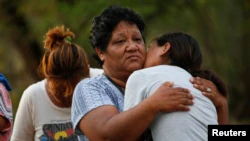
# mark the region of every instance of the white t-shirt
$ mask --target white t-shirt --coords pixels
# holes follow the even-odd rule
[[[46,83],[46,80],[43,80],[31,85],[23,92],[15,118],[15,120],[13,128],[13,132],[11,137],[11,141],[45,141],[54,140],[73,141],[77,141],[77,137],[74,133],[73,126],[71,120],[71,108],[61,108],[55,105],[50,99],[47,92],[45,87]],[[93,77],[102,74],[103,70],[95,68],[90,68],[90,76]]]
[[[40,141],[55,140],[64,139],[68,141],[72,141],[77,140],[77,136],[73,134],[73,128],[71,120],[71,108],[62,108],[55,106],[49,98],[45,88],[46,80],[43,80],[29,86],[24,92],[20,101],[19,106],[17,111],[13,128],[13,132],[11,137],[11,141]]]
[[[194,101],[194,105],[190,106],[191,110],[187,112],[159,113],[155,118],[151,124],[150,127],[152,135],[154,141],[162,141],[166,140],[171,141],[207,141],[208,125],[211,124],[218,124],[217,119],[217,114],[216,109],[211,100],[206,97],[198,90],[193,87],[189,80],[192,76],[188,72],[183,69],[179,67],[164,65],[160,65],[162,66],[158,66],[140,70],[134,72],[129,78],[126,85],[124,103],[124,111],[133,107],[149,96],[159,88],[161,84],[167,81],[171,81],[174,83],[174,87],[179,87],[188,88],[191,92],[191,94],[195,97]]]
[[[90,77],[94,77],[99,75],[103,73],[103,69],[95,68],[90,68]]]

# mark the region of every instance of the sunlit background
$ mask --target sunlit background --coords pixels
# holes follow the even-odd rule
[[[72,41],[83,47],[89,56],[89,60],[92,67],[100,67],[92,57],[93,51],[88,39],[91,22],[93,17],[99,14],[105,8],[111,4],[117,4],[130,7],[141,14],[146,23],[146,39],[148,44],[153,37],[162,33],[167,32],[183,31],[190,34],[196,38],[201,46],[204,57],[204,68],[217,72],[226,83],[229,97],[229,102],[230,120],[231,124],[245,124],[250,123],[250,91],[246,88],[250,86],[250,79],[249,75],[250,65],[250,0],[128,0],[117,3],[116,0],[0,0],[0,72],[6,76],[14,90],[10,92],[13,105],[14,116],[20,99],[25,88],[41,79],[37,74],[37,68],[43,52],[43,38],[48,29],[63,24],[68,27],[76,34],[76,38]]]

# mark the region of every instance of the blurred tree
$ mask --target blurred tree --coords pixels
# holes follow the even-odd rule
[[[4,34],[8,40],[6,41],[14,43],[13,44],[13,48],[14,47],[19,51],[26,63],[25,62],[25,67],[28,68],[27,70],[31,76],[32,77],[37,80],[38,80],[38,75],[36,74],[38,63],[39,65],[40,58],[42,54],[43,53],[39,44],[35,38],[31,36],[30,29],[24,15],[23,14],[18,12],[18,7],[20,3],[20,2],[16,0],[17,1],[2,0],[0,6],[1,4],[1,8],[0,14],[1,12],[4,20],[2,20],[3,24],[8,25],[8,28],[5,28],[5,34]]]
[[[250,113],[250,104],[249,100],[250,98],[250,94],[248,91],[247,87],[250,86],[250,79],[248,75],[247,76],[249,69],[250,71],[250,62],[249,58],[250,52],[250,23],[250,1],[248,0],[241,0],[237,5],[241,10],[242,8],[242,19],[240,33],[241,31],[241,36],[238,37],[239,42],[233,47],[241,50],[237,51],[240,58],[239,60],[234,60],[235,64],[237,64],[239,71],[238,80],[234,81],[236,83],[231,83],[230,88],[231,88],[232,96],[231,96],[234,101],[232,101],[232,106],[236,106],[237,104],[237,108],[235,108],[233,112],[236,113],[238,119],[242,119],[247,120],[249,121]]]

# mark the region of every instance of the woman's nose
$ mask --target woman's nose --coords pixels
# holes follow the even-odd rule
[[[138,44],[136,42],[130,41],[129,41],[127,46],[126,49],[128,51],[134,51],[138,50]]]

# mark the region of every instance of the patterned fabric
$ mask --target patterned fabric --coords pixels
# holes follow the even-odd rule
[[[72,118],[73,126],[75,130],[76,134],[78,134],[78,139],[81,141],[88,141],[87,137],[81,132],[77,126],[80,120],[90,111],[100,106],[107,105],[111,105],[115,106],[121,113],[123,111],[124,95],[120,92],[118,88],[111,83],[107,78],[106,76],[102,75],[99,76],[85,79],[80,82],[76,87],[73,95],[72,110]]]
[[[13,121],[12,112],[12,105],[10,97],[6,87],[1,83],[0,84],[0,116],[2,116],[8,119],[9,121],[9,122],[5,129],[3,129],[0,133],[0,141],[8,141],[10,139],[12,128],[12,119]]]

